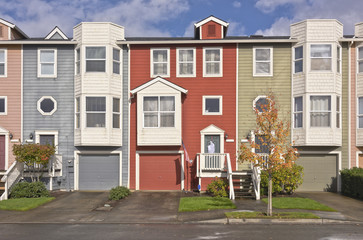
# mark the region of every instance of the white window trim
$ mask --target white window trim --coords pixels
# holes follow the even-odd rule
[[[309,117],[308,115],[309,121],[309,127],[312,128],[323,128],[327,129],[328,128],[332,128],[333,124],[332,125],[333,121],[333,100],[332,95],[316,94],[312,95],[309,95],[309,106],[308,104],[309,112]],[[329,126],[311,126],[311,112],[312,114],[311,107],[311,97],[330,97],[330,111],[318,111],[316,112],[325,113],[330,113],[330,119]]]
[[[85,119],[85,128],[98,129],[107,128],[107,97],[105,96],[85,96],[84,99],[84,103],[85,109],[84,107]],[[104,113],[105,115],[105,126],[103,127],[88,127],[87,124],[87,114],[89,113]],[[105,98],[105,111],[87,111],[87,97],[92,98],[96,97],[100,97]]]
[[[57,76],[57,49],[55,48],[38,48],[38,70],[37,68],[38,74],[38,78],[56,78]],[[41,74],[41,68],[40,55],[41,51],[54,51],[54,64],[53,68],[54,74]]]
[[[40,135],[54,135],[54,139],[55,151],[56,151],[55,154],[58,154],[58,131],[56,130],[36,130],[35,133],[35,143],[38,144],[40,143]]]
[[[223,48],[221,47],[204,47],[203,50],[203,77],[222,77],[223,75]],[[220,52],[220,62],[219,60],[220,68],[220,73],[218,74],[208,74],[206,71],[206,50],[219,50]]]
[[[336,60],[337,58],[336,64],[337,62],[336,71],[337,73],[341,75],[342,75],[342,47],[339,45],[337,45],[337,56]],[[340,58],[338,58],[338,52],[339,50],[339,54]],[[339,69],[340,71],[337,70]]]
[[[363,72],[360,72],[359,69],[359,63],[362,62],[363,62],[363,58],[359,59],[359,49],[362,48],[363,48],[363,46],[359,46],[358,48],[357,46],[356,55],[356,68],[357,74],[363,74]]]
[[[37,102],[37,109],[42,115],[46,116],[53,115],[57,110],[57,101],[51,96],[44,96],[40,98]],[[54,107],[52,111],[48,113],[44,112],[41,108],[41,102],[45,99],[51,99],[53,101],[54,105]]]
[[[304,96],[294,96],[293,99],[293,128],[296,129],[300,129],[304,128],[304,122],[305,124],[304,117]],[[301,113],[302,115],[302,126],[300,127],[295,127],[295,114],[299,114]],[[295,111],[295,99],[301,97],[302,99],[302,110],[300,111]]]
[[[273,47],[265,46],[266,47],[260,46],[262,47],[253,47],[253,76],[256,77],[272,77],[273,75]],[[258,49],[266,49],[270,50],[270,60],[268,61],[258,61],[261,62],[269,62],[270,64],[270,69],[269,73],[266,74],[262,73],[257,73],[256,70],[256,50]]]
[[[150,51],[150,69],[151,77],[158,77],[156,76],[165,77],[170,77],[170,48],[151,48]],[[155,50],[166,50],[167,52],[167,74],[165,75],[155,74],[154,72],[153,51]]]
[[[88,45],[83,47],[84,52],[83,50],[84,62],[83,60],[84,68],[84,73],[93,74],[101,74],[106,73],[108,72],[107,59],[108,55],[107,50],[108,52],[108,47],[104,45]],[[94,71],[87,71],[87,57],[86,59],[87,54],[86,54],[88,46],[89,47],[104,47],[105,49],[105,58],[94,59],[90,59],[90,61],[95,60],[104,60],[105,62],[105,70],[104,72]],[[82,58],[82,49],[81,51],[81,60]],[[82,61],[81,62],[82,64]]]
[[[75,114],[74,125],[75,129],[80,129],[81,127],[81,97],[76,97],[75,100],[74,104]],[[77,113],[79,116],[79,127],[77,127]],[[79,112],[77,112],[77,100],[79,103]]]
[[[357,101],[356,99],[357,103],[356,105],[357,107],[357,124],[356,122],[357,126],[357,130],[358,129],[363,129],[363,127],[361,128],[359,126],[359,118],[360,116],[363,117],[363,113],[361,114],[359,114],[359,98],[363,98],[363,96],[357,96]]]
[[[121,103],[121,98],[116,97],[112,97],[112,127],[114,129],[121,129],[121,107],[122,101]],[[119,115],[119,127],[117,128],[113,127],[114,126],[113,117],[115,115]],[[113,105],[115,99],[118,99],[119,101],[119,107],[118,112],[114,112]]]
[[[294,47],[292,52],[293,56],[293,74],[303,74],[304,72],[304,47],[305,46],[302,45]],[[300,47],[301,47],[302,47],[303,54],[302,58],[295,59],[295,50]],[[295,63],[299,61],[302,61],[302,71],[300,72],[296,72],[295,67]]]
[[[337,124],[338,118],[335,119],[336,123],[335,122],[335,126],[337,129],[341,129],[342,127],[342,108],[341,110],[342,104],[341,106],[342,99],[340,95],[337,95],[335,99],[336,99],[335,114],[336,117],[339,113],[339,127],[337,127]],[[336,110],[338,110],[337,108],[339,105],[339,111]],[[339,102],[337,101],[338,99],[339,97]]]
[[[202,105],[203,105],[202,111],[202,115],[223,115],[223,96],[221,95],[206,95],[202,97],[203,99]],[[205,107],[206,99],[219,99],[219,112],[205,112]]]
[[[205,148],[204,150],[205,144],[205,136],[208,135],[219,135],[220,137],[220,154],[223,154],[224,152],[224,141],[225,131],[219,128],[212,124],[206,128],[200,131],[201,139],[201,153],[205,153]]]
[[[196,77],[196,48],[177,48],[177,56],[176,67],[177,71],[176,76],[179,77]],[[180,65],[179,58],[179,51],[182,50],[192,50],[193,52],[193,74],[180,74],[179,69],[180,68],[179,63]]]
[[[176,128],[177,123],[176,116],[177,112],[176,107],[177,109],[176,102],[176,96],[172,95],[144,95],[146,96],[142,96],[142,124],[143,128],[148,129],[169,129]],[[174,111],[163,111],[163,113],[174,113],[174,127],[160,127],[160,112],[161,114],[160,105],[160,97],[174,97],[174,101],[175,107]],[[156,127],[145,127],[145,121],[144,113],[145,115],[144,108],[144,98],[147,97],[158,97],[158,109],[160,110],[154,111],[151,112],[156,112],[158,115],[158,126]]]
[[[5,48],[0,48],[0,51],[4,51],[4,75],[0,75],[0,79],[1,78],[7,77],[7,49]]]
[[[81,74],[81,54],[82,52],[80,47],[76,48],[74,53],[75,55],[75,64],[74,69],[76,77],[77,76]],[[78,49],[80,52],[79,59],[77,59],[77,53]],[[77,65],[78,62],[79,64],[79,70],[77,66]],[[77,73],[77,69],[80,71],[78,72],[80,73]]]
[[[310,72],[332,72],[333,70],[333,48],[332,44],[326,43],[311,43],[309,47],[309,57],[310,65],[309,63]],[[331,49],[330,55],[332,55],[329,57],[312,57],[311,55],[311,51],[312,45],[330,45]],[[331,59],[331,63],[330,70],[312,70],[311,67],[312,63],[311,62],[312,59],[329,59],[329,58]]]
[[[112,74],[115,75],[121,75],[122,69],[121,65],[122,57],[122,52],[120,48],[113,47],[112,50]],[[119,73],[114,73],[113,65],[114,63],[118,63],[119,65]],[[119,55],[119,60],[117,61],[118,60],[114,60],[113,55],[113,51],[116,50],[117,50]]]
[[[4,112],[0,112],[0,115],[7,115],[7,96],[0,96],[0,99],[5,99],[4,104],[4,109],[5,111]]]

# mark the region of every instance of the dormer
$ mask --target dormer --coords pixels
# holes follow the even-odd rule
[[[19,29],[16,25],[9,22],[5,20],[0,18],[0,40],[8,40],[25,39],[29,38],[24,32]]]
[[[207,39],[222,39],[226,36],[229,23],[226,22],[213,16],[208,17],[194,24],[195,26],[195,38],[198,39],[202,40]]]
[[[45,38],[47,40],[51,39],[52,40],[68,40],[68,38],[61,30],[57,25]]]

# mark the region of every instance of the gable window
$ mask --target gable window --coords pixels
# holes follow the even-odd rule
[[[169,49],[151,49],[151,74],[153,77],[157,76],[161,76],[168,77],[169,75],[169,58],[170,54],[169,53]]]
[[[311,70],[314,71],[331,71],[332,59],[332,48],[330,44],[312,44],[310,47],[311,66]]]
[[[57,73],[56,69],[57,65],[57,50],[55,49],[38,49],[38,77],[52,77],[52,78],[56,77]]]
[[[357,58],[358,64],[358,73],[363,73],[363,47],[359,47],[358,50],[358,60]]]
[[[76,66],[76,73],[77,75],[80,74],[80,48],[79,48],[77,49],[76,50],[76,62],[75,60]]]
[[[174,127],[175,125],[175,96],[143,96],[143,122],[145,128],[153,128]]]
[[[0,115],[6,115],[7,113],[7,97],[5,96],[0,96]]]
[[[294,100],[294,128],[302,128],[303,126],[303,97],[299,96],[301,97],[295,97]]]
[[[41,98],[40,98],[37,103],[37,108],[39,112],[43,115],[52,115],[57,109],[57,103],[55,99],[53,97],[49,96],[45,96]]]
[[[254,64],[253,66],[254,72],[254,76],[272,76],[272,59],[273,49],[271,48],[254,48],[253,51]]]
[[[120,50],[115,48],[113,48],[113,73],[116,74],[120,74]]]
[[[86,47],[86,72],[105,72],[106,70],[106,47]]]
[[[86,127],[105,127],[106,109],[106,98],[104,97],[86,97]]]
[[[341,108],[340,103],[341,105],[340,100],[340,96],[337,96],[336,99],[336,128],[340,128],[340,122]]]
[[[113,128],[120,128],[120,99],[118,98],[113,98]]]
[[[6,58],[7,53],[6,49],[0,49],[0,77],[5,77],[6,75]]]
[[[341,56],[341,48],[339,45],[337,48],[337,73],[341,73],[341,59],[342,61]]]
[[[358,100],[358,128],[363,128],[363,97],[359,97]]]
[[[310,96],[310,126],[313,127],[330,127],[331,125],[331,97],[329,96]]]
[[[80,128],[80,97],[77,97],[75,101],[75,106],[76,104],[75,109],[75,128],[78,129]]]
[[[203,115],[222,115],[222,96],[203,96]]]
[[[298,47],[294,48],[294,73],[298,73],[303,72],[303,46]]]
[[[177,77],[195,77],[196,68],[195,59],[195,50],[196,49],[193,48],[189,49],[177,49]]]
[[[203,74],[204,77],[218,77],[222,76],[222,48],[204,48],[203,50],[204,52],[203,57],[204,61]]]

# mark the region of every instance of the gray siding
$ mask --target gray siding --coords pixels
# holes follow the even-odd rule
[[[74,148],[74,136],[73,132],[74,128],[74,45],[24,45],[23,50],[23,116],[24,125],[23,128],[24,140],[28,139],[31,132],[34,136],[35,141],[35,130],[58,130],[58,154],[62,155],[63,162],[62,167],[63,176],[53,180],[53,189],[64,189],[73,188],[74,182],[73,158]],[[37,52],[38,48],[57,48],[57,78],[37,78]],[[37,101],[43,96],[52,96],[57,102],[57,110],[52,116],[43,116],[37,109]],[[68,160],[70,163],[68,167]]]
[[[129,61],[128,63],[129,57],[128,59],[129,52],[127,46],[123,45],[123,62],[122,67],[123,77],[122,82],[123,80],[122,87],[123,102],[122,113],[122,124],[123,122],[122,131],[122,140],[123,144],[122,149],[123,154],[122,155],[122,180],[123,186],[127,186],[129,177],[128,174],[129,174],[128,170],[129,148],[129,98],[128,100],[129,94],[129,88],[128,84],[129,72]]]

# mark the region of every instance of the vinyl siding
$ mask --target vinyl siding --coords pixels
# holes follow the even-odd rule
[[[349,168],[349,126],[352,125],[349,121],[349,97],[350,99],[349,90],[349,83],[348,79],[349,71],[349,67],[348,60],[349,56],[348,52],[349,48],[347,43],[342,44],[342,77],[341,75],[342,83],[341,106],[341,112],[342,144],[342,169]],[[350,156],[353,157],[355,156]]]
[[[129,165],[129,52],[127,46],[123,46],[123,60],[121,68],[122,68],[122,125],[122,178],[122,182],[123,186],[128,186],[129,173],[128,169]]]

